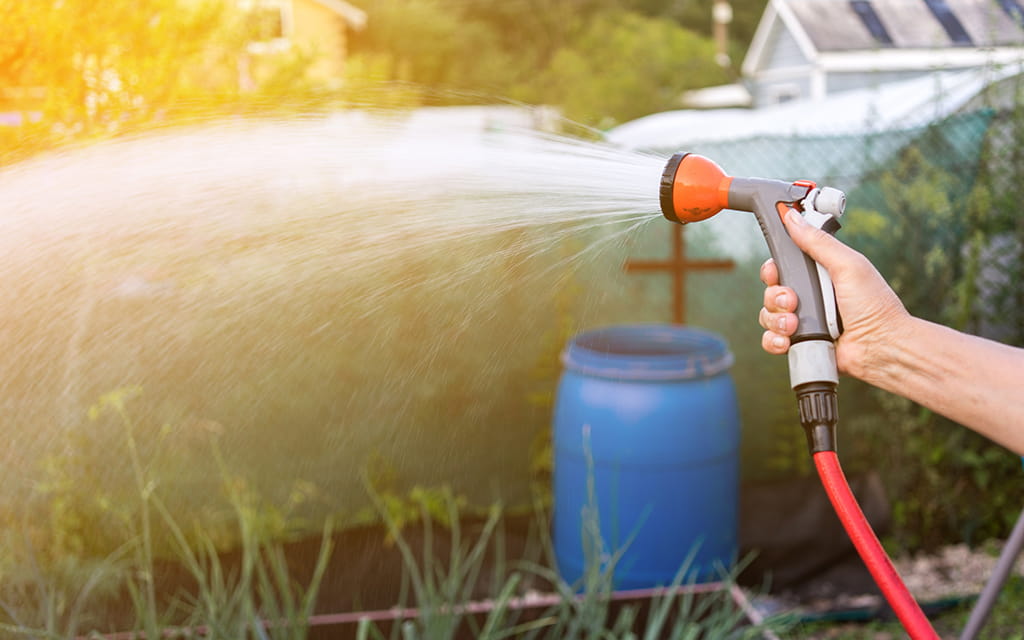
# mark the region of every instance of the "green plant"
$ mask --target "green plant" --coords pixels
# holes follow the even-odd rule
[[[123,387],[102,395],[87,413],[92,424],[109,414],[120,424],[130,470],[131,489],[121,497],[135,495],[135,504],[120,502],[116,508],[108,504],[99,513],[125,529],[124,543],[105,557],[95,557],[80,546],[66,544],[75,530],[86,533],[97,524],[97,516],[84,512],[84,517],[69,521],[63,497],[72,485],[56,475],[56,486],[43,488],[54,512],[53,524],[69,527],[69,531],[42,541],[57,544],[41,552],[35,548],[32,535],[26,534],[18,545],[4,545],[9,552],[0,583],[0,607],[9,620],[0,627],[13,635],[65,639],[115,622],[101,616],[117,605],[120,595],[127,595],[134,621],[129,623],[131,630],[156,638],[175,627],[208,629],[217,637],[304,638],[331,552],[331,521],[324,523],[320,550],[307,585],[295,584],[280,541],[293,531],[287,507],[282,510],[260,498],[252,488],[229,473],[215,441],[211,443],[214,457],[219,466],[237,532],[228,537],[241,548],[238,566],[226,565],[214,536],[225,537],[222,531],[209,532],[198,522],[193,533],[185,530],[160,496],[154,457],[145,454],[127,403],[142,394],[139,387]],[[185,593],[159,593],[156,561],[176,558],[193,578],[196,589]],[[293,490],[293,501],[302,502],[311,489],[301,482]],[[9,542],[15,542],[12,531],[4,531]]]
[[[646,610],[635,604],[616,606],[612,598],[616,565],[626,548],[606,553],[598,525],[596,509],[589,509],[584,519],[587,569],[578,584],[568,585],[554,569],[550,538],[541,535],[547,562],[520,560],[506,566],[498,556],[490,590],[493,598],[485,615],[474,615],[468,605],[479,584],[487,547],[493,543],[498,553],[501,549],[500,508],[492,507],[477,539],[468,541],[462,534],[456,501],[449,495],[446,502],[450,513],[448,530],[450,554],[446,561],[437,556],[431,517],[421,503],[424,540],[419,556],[409,543],[397,522],[390,517],[387,505],[374,496],[374,501],[403,558],[409,594],[420,615],[392,626],[391,637],[439,640],[465,632],[482,640],[494,640],[502,638],[595,639],[601,638],[686,639],[756,638],[766,629],[782,629],[789,623],[775,619],[762,626],[743,626],[744,614],[733,602],[727,589],[742,566],[721,573],[726,589],[700,594],[680,587],[693,584],[692,557],[682,564],[664,595],[654,598]],[[512,603],[527,584],[541,585],[558,595],[557,603],[528,615]],[[365,619],[357,629],[357,638],[385,638],[383,631]],[[543,533],[548,530],[544,508],[536,506],[536,528]]]
[[[64,638],[70,637],[100,621],[95,610],[98,603],[111,596],[120,582],[127,567],[125,550],[121,549],[104,558],[94,560],[68,556],[44,566],[29,537],[14,541],[12,532],[7,532],[4,548],[15,555],[10,565],[0,575],[0,609],[8,619],[0,624],[0,629],[14,637],[31,637]]]
[[[325,522],[321,536],[321,545],[308,585],[299,585],[293,582],[280,541],[290,531],[287,518],[276,508],[267,509],[265,503],[243,482],[231,477],[218,447],[214,441],[213,454],[220,469],[238,532],[236,543],[240,548],[240,565],[229,570],[223,563],[217,545],[201,528],[190,539],[162,502],[154,497],[154,505],[176,546],[176,555],[196,582],[196,592],[177,596],[165,613],[157,609],[154,600],[139,597],[132,589],[133,600],[146,633],[160,633],[167,625],[166,620],[182,609],[185,628],[207,628],[216,637],[232,638],[253,635],[262,638],[297,640],[306,637],[318,590],[325,573],[332,549],[330,518]],[[152,574],[152,559],[148,570]]]
[[[405,492],[400,486],[399,475],[394,466],[378,452],[374,452],[367,461],[363,474],[363,484],[372,499],[372,505],[357,512],[351,519],[356,523],[384,521],[388,528],[388,541],[395,542],[392,531],[400,531],[407,526],[418,522],[439,524],[445,528],[451,528],[459,518],[472,512],[465,496],[455,494],[448,484],[434,487],[415,484]]]
[[[211,539],[200,535],[198,544],[192,542],[162,505],[158,504],[164,523],[172,533],[178,546],[178,556],[196,583],[195,593],[180,595],[172,608],[182,610],[185,628],[205,628],[214,637],[233,638],[254,635],[258,637],[293,640],[307,637],[309,619],[313,612],[319,587],[324,576],[331,553],[331,522],[326,522],[322,533],[320,550],[308,586],[294,584],[280,543],[259,537],[257,531],[248,520],[245,506],[235,501],[234,506],[242,542],[239,567],[230,568],[224,565],[218,550]]]
[[[598,14],[555,51],[545,67],[520,90],[529,102],[547,101],[560,106],[569,119],[604,128],[655,112],[675,108],[684,90],[721,83],[729,80],[726,72],[714,62],[714,46],[712,41],[681,27],[670,19],[647,17],[636,13],[608,11]]]
[[[479,578],[484,554],[500,519],[501,509],[496,505],[491,508],[481,533],[475,542],[463,540],[459,523],[459,504],[449,492],[445,500],[450,536],[450,555],[447,563],[439,562],[435,555],[431,509],[429,502],[423,494],[418,497],[424,534],[421,566],[414,551],[401,534],[401,524],[393,516],[387,504],[371,492],[390,536],[400,550],[420,615],[414,624],[403,625],[404,638],[427,638],[439,640],[455,637],[464,621],[474,621],[460,610],[460,605],[469,601]],[[503,606],[494,608],[484,625],[483,629],[493,629],[499,624],[499,616],[504,615]],[[500,597],[509,598],[514,590],[514,584],[503,589]],[[513,576],[510,580],[518,582],[518,577]]]
[[[316,57],[310,52],[293,49],[279,56],[261,56],[254,62],[247,48],[256,36],[250,17],[236,3],[223,0],[112,0],[99,7],[82,0],[67,0],[57,3],[6,3],[0,10],[0,27],[14,35],[0,46],[0,81],[12,91],[0,99],[0,107],[22,114],[22,125],[0,127],[1,160],[19,159],[50,149],[205,118],[212,115],[304,111],[333,102],[334,95],[309,77]],[[261,72],[254,89],[246,91],[239,69],[242,59]]]

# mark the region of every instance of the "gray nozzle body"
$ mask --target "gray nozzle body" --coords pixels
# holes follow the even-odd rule
[[[809,189],[802,185],[781,181],[756,178],[733,178],[729,191],[729,204],[730,208],[754,213],[779,272],[781,285],[793,288],[800,302],[796,312],[798,319],[798,329],[790,338],[794,344],[807,340],[825,340],[831,343],[832,338],[828,329],[824,302],[816,263],[799,249],[789,236],[777,207],[777,203],[796,203],[806,196]]]

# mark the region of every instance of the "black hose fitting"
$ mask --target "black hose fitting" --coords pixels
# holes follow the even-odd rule
[[[812,455],[824,451],[836,451],[836,428],[838,421],[838,403],[836,385],[830,382],[810,382],[795,388],[801,425],[805,432],[809,449]]]

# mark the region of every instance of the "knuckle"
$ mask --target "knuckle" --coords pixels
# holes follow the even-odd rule
[[[789,336],[796,332],[798,322],[798,318],[795,313],[789,313],[786,318],[785,335]]]

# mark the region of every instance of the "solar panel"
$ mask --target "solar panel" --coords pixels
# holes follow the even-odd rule
[[[876,42],[883,45],[893,45],[893,40],[871,4],[869,0],[850,0],[851,7],[861,20]]]
[[[973,42],[961,23],[945,0],[924,0],[926,4],[940,23],[954,44],[963,45],[972,45]]]
[[[1015,0],[997,0],[1003,11],[1019,26],[1024,27],[1024,8]]]

